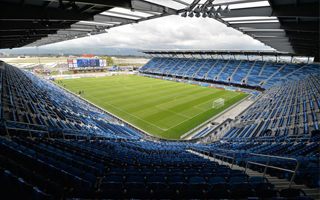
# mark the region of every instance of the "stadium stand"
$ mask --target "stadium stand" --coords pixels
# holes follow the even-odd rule
[[[32,136],[33,134],[40,135],[50,135],[50,137],[60,137],[71,136],[82,137],[97,136],[101,135],[105,136],[123,138],[123,137],[136,138],[140,137],[139,133],[128,128],[111,116],[102,112],[85,102],[61,89],[48,81],[40,79],[28,72],[24,72],[7,64],[3,64],[0,70],[2,79],[1,86],[2,97],[1,104],[1,117],[3,120],[2,127],[2,133],[14,134],[15,132],[21,135],[23,132]]]
[[[140,69],[140,73],[160,77],[167,77],[239,88],[243,91],[255,91],[255,102],[228,125],[229,129],[217,140],[211,138],[213,128],[203,128],[191,141],[169,141],[152,138],[119,119],[49,81],[0,61],[0,199],[65,199],[69,198],[106,199],[161,199],[320,199],[319,190],[320,186],[319,169],[320,145],[319,123],[320,117],[320,64],[310,64],[309,59],[319,62],[319,0],[275,0],[193,1],[175,0],[171,1],[127,0],[75,0],[71,1],[55,0],[38,1],[34,0],[23,1],[1,0],[0,48],[16,48],[28,45],[33,47],[105,33],[115,27],[171,15],[179,15],[183,17],[208,17],[244,33],[278,51],[275,52],[248,52],[255,56],[285,55],[292,56],[290,62],[273,62],[255,59],[239,59],[221,56],[231,52],[225,52],[214,58],[215,51],[190,51],[202,58],[184,56],[185,52],[168,51],[162,52],[153,52],[156,56]],[[291,61],[293,56],[307,57],[309,64],[298,64]],[[247,52],[235,52],[247,57]]]
[[[300,135],[302,134],[307,135],[315,130],[319,130],[319,120],[320,98],[319,87],[320,89],[319,75],[315,76],[311,75],[311,76],[303,80],[296,81],[270,89],[259,100],[240,117],[239,124],[245,124],[242,131],[233,130],[236,132],[226,134],[225,137],[236,138],[244,138],[252,136],[253,137],[265,136],[267,134],[273,134],[269,136]],[[259,133],[254,131],[257,127]]]
[[[189,79],[194,79],[200,81],[207,81],[212,82],[255,87],[265,89],[271,88],[271,86],[285,82],[288,80],[298,80],[312,74],[318,73],[318,66],[314,64],[292,64],[276,62],[260,61],[237,60],[229,59],[231,60],[217,59],[201,59],[173,58],[169,57],[165,58],[154,57],[145,65],[140,70],[141,73],[145,73]]]
[[[1,63],[0,73],[1,79],[1,98],[0,175],[1,193],[16,198],[22,194],[26,197],[41,199],[49,198],[231,198],[235,199],[252,197],[261,198],[288,198],[310,199],[301,188],[285,186],[280,188],[266,178],[266,175],[290,180],[295,184],[303,184],[310,188],[319,188],[319,141],[320,76],[314,74],[303,79],[299,77],[298,81],[293,77],[294,82],[269,87],[251,107],[237,118],[234,125],[221,140],[214,142],[210,141],[188,142],[152,141],[139,132],[123,124],[112,116],[105,113],[48,81],[4,63]],[[178,62],[202,66],[208,70],[208,62],[239,66],[242,61],[222,61],[204,60],[190,61],[185,59]],[[178,60],[154,58],[141,70],[158,70],[159,63],[174,63]],[[251,176],[246,171],[225,165],[220,160],[232,157],[232,164],[265,173],[258,176]],[[224,80],[225,73],[246,72],[235,68],[228,71],[221,65],[217,74]],[[190,67],[189,71],[176,69],[169,72],[182,74],[183,71],[190,76],[203,73]],[[196,153],[217,159],[212,161],[198,155]],[[268,168],[252,163],[267,163]],[[256,62],[255,65],[262,66],[266,64]],[[265,155],[282,157],[276,159]],[[246,67],[251,62],[243,62]],[[273,65],[270,70],[277,71]],[[173,68],[181,64],[176,64]],[[284,160],[289,158],[294,160]]]

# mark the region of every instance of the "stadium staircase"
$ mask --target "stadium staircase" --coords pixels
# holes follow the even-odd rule
[[[218,162],[219,164],[227,166],[231,168],[231,169],[243,171],[250,177],[265,177],[269,183],[270,182],[273,185],[275,186],[273,187],[279,191],[284,190],[290,188],[298,190],[302,190],[305,194],[305,195],[314,199],[320,199],[320,192],[318,188],[312,188],[305,186],[307,185],[292,183],[286,179],[280,178],[273,176],[271,176],[262,172],[257,171],[244,167],[234,164],[234,160],[233,162],[232,160],[228,162],[228,157],[226,160],[224,156],[220,157],[214,157],[192,150],[186,150],[189,152],[209,160],[213,162]]]
[[[193,75],[192,78],[196,78],[196,75],[201,71],[204,66],[206,66],[206,64],[210,61],[208,60],[204,60],[206,61],[201,64],[203,65],[200,65]]]
[[[227,61],[227,62],[223,67],[220,72],[216,75],[215,80],[219,80],[220,78],[221,73],[223,73],[223,72],[229,64],[230,60]]]
[[[195,78],[197,79],[195,80],[205,80],[207,78],[207,74],[208,74],[210,68],[213,67],[217,64],[218,60],[212,61],[213,60],[208,60],[206,65],[205,66],[207,67],[202,67],[204,68],[200,70],[199,73],[200,74],[197,74]]]

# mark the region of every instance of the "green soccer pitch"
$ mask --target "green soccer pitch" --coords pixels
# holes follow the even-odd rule
[[[119,76],[115,76],[95,78],[89,78],[67,79],[58,82],[67,89],[77,94],[80,90],[85,92],[81,96],[91,102],[101,107],[128,122],[155,136],[167,139],[178,139],[185,133],[221,112],[227,108],[245,98],[247,94],[243,93],[204,87],[189,84],[132,75],[123,75]],[[213,101],[220,98],[224,99],[224,105],[219,107],[213,108]]]

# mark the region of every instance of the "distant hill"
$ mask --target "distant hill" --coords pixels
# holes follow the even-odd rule
[[[8,49],[4,49],[0,50],[0,55],[2,54],[19,55],[80,55],[89,53],[92,54],[99,55],[120,56],[146,56],[146,55],[140,52],[139,49],[129,48],[111,48],[105,47],[91,48],[93,47],[85,48],[71,48],[55,49],[43,47],[37,47],[39,48],[31,47],[24,47],[26,48]]]

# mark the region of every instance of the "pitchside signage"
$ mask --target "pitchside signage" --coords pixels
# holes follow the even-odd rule
[[[69,69],[70,68],[81,68],[102,67],[106,67],[107,65],[107,64],[106,60],[102,59],[68,59],[67,61]]]

